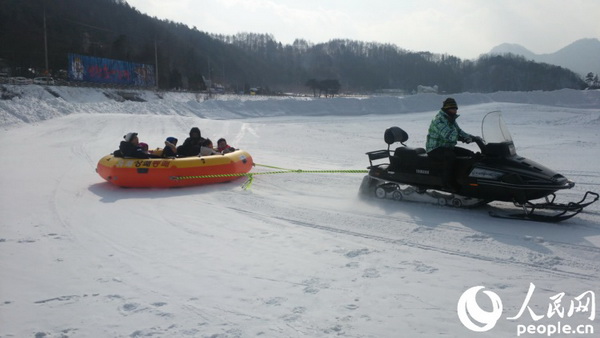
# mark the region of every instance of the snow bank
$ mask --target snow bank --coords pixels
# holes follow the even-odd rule
[[[339,97],[331,99],[306,97],[272,97],[224,95],[206,99],[205,94],[169,92],[156,93],[151,91],[28,85],[28,86],[3,85],[3,92],[13,99],[0,100],[0,126],[5,128],[23,123],[37,122],[74,113],[89,113],[98,114],[107,113],[173,115],[206,118],[216,120],[261,117],[290,116],[358,116],[374,114],[381,115],[429,111],[438,109],[445,96],[436,94],[419,94],[405,97],[385,96],[361,97]],[[578,91],[566,89],[552,92],[502,92],[487,94],[462,93],[454,95],[461,107],[487,103],[518,103],[558,107],[589,108],[600,107],[600,91]]]

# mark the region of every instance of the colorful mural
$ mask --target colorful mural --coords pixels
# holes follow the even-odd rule
[[[126,85],[144,87],[151,87],[155,86],[155,74],[153,65],[134,63],[118,60],[87,56],[76,54],[68,54],[69,64],[69,79],[73,81],[81,81],[97,83]]]

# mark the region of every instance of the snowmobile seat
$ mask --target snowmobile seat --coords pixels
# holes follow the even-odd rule
[[[426,154],[425,149],[421,148],[402,147],[398,147],[394,152],[394,156],[390,156],[390,165],[388,168],[389,171],[397,171],[399,170],[405,172],[415,172],[417,165],[417,157],[421,154]]]
[[[400,156],[398,157],[409,156],[415,156],[420,154],[424,154],[426,153],[425,149],[421,148],[401,147],[397,147],[394,153],[394,156]]]
[[[425,153],[421,154],[417,157],[417,169],[419,169],[431,172],[437,172],[436,168],[440,167],[442,166],[442,162],[436,161],[427,155],[426,151]]]

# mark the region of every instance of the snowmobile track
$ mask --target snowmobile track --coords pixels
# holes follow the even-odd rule
[[[327,226],[292,218],[274,215],[270,216],[247,210],[232,208],[230,209],[247,214],[254,218],[267,223],[273,223],[273,219],[308,228],[316,229],[338,234],[377,241],[380,242],[414,248],[467,258],[494,263],[498,263],[508,265],[519,265],[533,270],[545,272],[552,275],[563,277],[576,277],[590,280],[594,280],[598,279],[599,274],[585,274],[564,270],[554,266],[546,267],[535,262],[530,262],[515,260],[514,257],[506,258],[488,256],[478,253],[472,253],[421,243],[407,239],[396,238],[392,238],[379,235]],[[582,246],[544,240],[544,242],[559,246],[585,251],[593,251],[600,254],[600,248],[586,246]],[[441,225],[437,227],[456,232],[468,233],[467,231],[453,227]],[[493,234],[505,237],[512,237],[502,234]],[[481,235],[486,235],[484,231]]]
[[[597,275],[581,274],[554,268],[543,268],[536,264],[492,257],[488,257],[476,254],[472,254],[438,247],[401,239],[396,239],[375,235],[329,227],[281,217],[274,217],[280,220],[305,227],[317,229],[357,237],[393,244],[399,244],[405,246],[452,255],[496,263],[512,265],[521,265],[539,271],[543,271],[557,276],[566,277],[571,277],[575,276],[590,280],[598,279]]]

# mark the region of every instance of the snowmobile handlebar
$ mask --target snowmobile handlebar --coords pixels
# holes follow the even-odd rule
[[[475,142],[478,146],[480,149],[482,154],[484,154],[486,151],[486,144],[482,137],[477,136],[473,138],[473,142]]]

